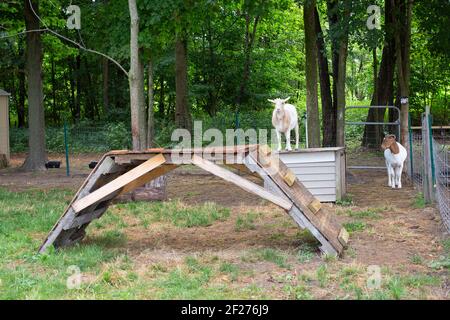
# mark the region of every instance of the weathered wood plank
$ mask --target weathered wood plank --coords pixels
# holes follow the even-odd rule
[[[338,239],[344,247],[346,247],[349,239],[349,234],[345,228],[342,228],[339,233]]]
[[[97,219],[107,210],[108,206],[106,206],[91,212],[77,216],[71,221],[71,223],[63,227],[64,230],[66,230],[79,227],[95,219]]]
[[[106,155],[104,155],[95,168],[91,172],[88,177],[82,185],[77,192],[75,196],[66,209],[63,214],[52,228],[47,237],[39,249],[40,253],[44,252],[49,246],[53,244],[63,230],[63,226],[74,219],[75,213],[71,206],[78,198],[83,196],[89,193],[96,183],[99,178],[104,174],[108,172],[114,168],[115,164],[112,158]]]
[[[292,206],[292,202],[284,199],[266,190],[262,187],[255,184],[215,164],[196,155],[193,155],[192,159],[192,163],[201,168],[227,181],[231,182],[245,190],[249,192],[257,195],[267,200],[272,202],[286,210],[290,210]]]
[[[79,212],[95,203],[99,202],[110,194],[126,186],[137,179],[143,176],[152,170],[166,162],[165,157],[161,154],[160,154],[153,157],[142,164],[124,174],[112,181],[91,193],[72,204],[72,208],[73,208],[75,212]]]
[[[269,167],[265,166],[261,166],[265,173],[269,175],[280,188],[294,203],[311,223],[316,228],[323,234],[324,238],[326,238],[339,253],[343,250],[343,246],[338,240],[338,234],[341,228],[341,227],[326,210],[320,209],[315,215],[308,206],[315,198],[297,179],[294,184],[290,187],[287,185],[283,178],[283,174],[287,168],[282,162],[277,159],[270,160],[271,165]],[[258,164],[260,159],[264,162],[269,162],[261,151],[258,155],[258,159],[254,159]]]

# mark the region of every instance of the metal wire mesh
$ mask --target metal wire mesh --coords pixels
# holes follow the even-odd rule
[[[412,150],[412,158],[411,156],[412,168],[411,177],[414,184],[417,189],[421,192],[423,192],[423,187],[424,167],[423,156],[424,158],[423,147],[422,132],[420,131],[414,130],[411,135],[412,145],[411,144]]]
[[[440,212],[442,219],[442,221],[448,231],[450,232],[450,144],[439,143],[435,137],[433,140],[433,150],[435,169],[435,176],[436,180],[435,195],[437,206]],[[450,142],[450,140],[446,141]]]

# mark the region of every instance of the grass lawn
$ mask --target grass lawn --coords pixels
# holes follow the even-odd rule
[[[157,232],[162,235],[176,232],[187,237],[194,237],[199,230],[208,230],[218,224],[228,225],[233,235],[240,236],[246,233],[259,232],[265,228],[286,229],[285,216],[280,216],[281,222],[265,225],[265,215],[254,208],[241,215],[235,215],[227,208],[208,202],[190,206],[177,199],[162,203],[139,203],[119,204],[112,206],[102,219],[96,221],[88,227],[88,237],[79,245],[58,251],[52,248],[43,255],[37,254],[37,250],[48,232],[73,196],[73,191],[56,189],[44,192],[31,190],[14,193],[0,187],[0,299],[257,299],[311,299],[315,298],[336,299],[388,299],[433,298],[433,292],[448,284],[450,242],[443,242],[447,254],[429,263],[419,254],[411,258],[411,265],[420,266],[422,271],[382,268],[383,281],[377,290],[367,290],[368,266],[352,260],[353,248],[348,248],[345,260],[321,256],[317,251],[317,242],[305,231],[288,234],[276,231],[270,241],[278,242],[289,241],[298,245],[288,247],[250,246],[230,251],[219,252],[203,247],[194,252],[187,250],[159,250],[147,251],[141,248],[135,249],[129,242],[130,238]],[[375,208],[363,210],[341,207],[340,215],[344,215],[350,219],[347,225],[355,236],[371,231],[369,225],[379,220],[385,209]],[[185,240],[180,239],[180,247]]]

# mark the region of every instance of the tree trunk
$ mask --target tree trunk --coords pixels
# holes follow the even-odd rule
[[[109,112],[109,61],[107,58],[103,58],[103,85],[103,111],[105,115],[106,116]]]
[[[372,49],[373,63],[373,88],[374,92],[377,92],[377,80],[378,66],[377,53],[377,49],[376,47]]]
[[[41,36],[40,32],[29,32],[26,36],[26,67],[28,83],[28,106],[29,142],[29,153],[23,165],[23,168],[30,171],[45,170],[46,157],[45,142],[45,120],[43,104],[42,62],[42,49]],[[39,14],[39,0],[32,0],[30,1],[25,1],[25,8],[24,12],[25,18],[26,30],[35,30],[40,28],[39,21],[33,11]],[[29,6],[32,5],[33,9]]]
[[[348,49],[348,33],[343,40],[341,40],[339,48],[338,71],[338,76],[336,86],[337,115],[336,124],[336,145],[341,147],[345,145],[345,117],[346,97],[345,93],[346,77],[346,65]]]
[[[305,2],[303,13],[304,13],[305,43],[306,60],[305,64],[306,68],[306,79],[307,97],[306,101],[307,105],[308,123],[308,135],[309,147],[320,147],[320,129],[318,105],[317,70],[317,50],[315,24],[315,0]]]
[[[176,68],[176,95],[175,118],[175,123],[178,128],[184,128],[190,131],[192,127],[192,123],[188,99],[188,85],[187,62],[187,42],[185,38],[184,32],[182,32],[176,36],[175,50]]]
[[[160,117],[160,118],[164,118],[165,114],[165,99],[164,80],[164,75],[165,74],[161,73],[159,81],[160,83],[159,101],[158,108],[158,113]]]
[[[151,58],[150,58],[148,62],[148,102],[147,125],[147,147],[150,148],[154,146],[154,90],[154,79],[153,62]]]
[[[315,22],[316,38],[318,53],[319,76],[321,97],[322,109],[322,121],[323,143],[323,147],[332,147],[336,146],[336,111],[333,107],[333,103],[331,93],[331,88],[328,62],[325,43],[321,26],[319,14],[316,7],[315,9]]]
[[[146,121],[144,103],[145,105],[144,90],[144,68],[139,56],[139,46],[138,42],[139,30],[139,18],[136,4],[136,0],[129,0],[130,22],[130,65],[129,78],[130,96],[131,118],[132,142],[133,150],[140,150],[145,148],[147,144],[146,141],[147,134],[145,129],[146,125]]]
[[[21,68],[18,73],[19,82],[18,95],[18,103],[17,107],[18,119],[18,127],[20,128],[25,127],[25,97],[26,93],[25,74],[25,70]]]
[[[82,91],[81,70],[81,57],[79,53],[76,58],[76,65],[75,78],[76,86],[75,107],[75,122],[79,121],[81,117],[81,103]]]
[[[339,12],[338,0],[329,0],[327,3],[327,11],[330,28],[335,35],[332,39],[332,46],[333,82],[333,107],[336,111],[336,146],[345,146],[345,111],[346,103],[345,99],[346,77],[346,67],[348,51],[349,16],[350,17],[352,2],[347,0],[343,1],[345,7],[342,15]]]
[[[371,106],[385,106],[389,104],[393,96],[393,85],[395,65],[395,41],[390,33],[386,33],[380,66],[374,92],[372,97]],[[378,149],[384,137],[383,127],[380,125],[365,125],[362,146],[372,149]],[[366,121],[369,122],[384,122],[385,108],[379,109],[370,109]],[[387,29],[393,29],[393,10],[390,1],[385,1],[385,23]]]
[[[18,42],[19,51],[20,63],[18,67],[18,78],[19,82],[18,89],[18,100],[17,107],[18,123],[18,127],[21,128],[25,127],[25,110],[26,88],[25,77],[26,67],[24,62],[26,57],[25,58],[25,53],[23,47],[23,43],[22,39],[19,39]]]
[[[252,31],[250,34],[250,15],[247,13],[245,16],[246,26],[244,48],[244,57],[245,55],[243,74],[237,98],[236,103],[238,107],[247,99],[247,88],[250,76],[251,60],[251,54],[253,46],[257,28],[260,17],[258,14],[254,19]]]
[[[56,76],[55,63],[53,53],[51,56],[51,74],[52,94],[52,106],[53,108],[52,112],[53,124],[57,124],[59,119],[58,114],[57,98],[56,94],[57,90],[56,86]]]
[[[410,68],[410,52],[411,30],[412,6],[412,0],[391,0],[391,4],[395,9],[397,16],[395,20],[397,25],[395,30],[396,66],[401,97],[407,99],[401,100],[401,116],[400,135],[399,139],[401,144],[409,151],[409,134],[408,129],[409,101],[408,102],[409,94]]]

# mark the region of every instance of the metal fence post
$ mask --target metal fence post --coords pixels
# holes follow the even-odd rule
[[[69,176],[70,176],[70,167],[69,158],[68,141],[68,134],[67,125],[65,121],[64,124],[64,142],[65,148],[66,166],[66,175]]]
[[[413,154],[413,141],[412,137],[411,120],[410,114],[408,112],[408,122],[409,142],[409,159],[407,167],[408,174],[411,179],[413,179],[414,173]]]
[[[423,116],[422,121],[422,130],[423,152],[424,159],[423,160],[424,166],[423,189],[424,195],[424,199],[426,203],[431,203],[433,200],[433,190],[434,186],[433,179],[433,165],[432,154],[433,152],[431,143],[432,139],[430,121],[430,107],[426,105],[426,110]]]

